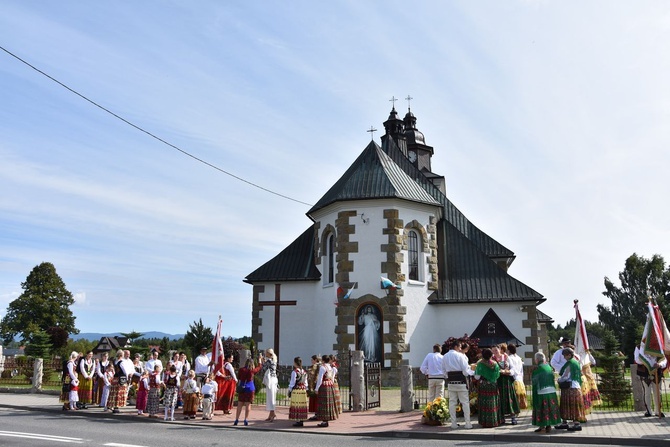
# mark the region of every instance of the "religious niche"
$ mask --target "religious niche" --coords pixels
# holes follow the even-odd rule
[[[356,315],[357,327],[356,333],[357,349],[363,351],[366,362],[383,362],[383,324],[382,311],[376,304],[370,303],[365,303],[359,307]]]

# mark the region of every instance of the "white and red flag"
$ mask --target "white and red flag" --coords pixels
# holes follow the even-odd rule
[[[670,354],[670,334],[668,330],[662,314],[658,306],[649,299],[648,305],[648,314],[642,338],[643,348],[643,353],[659,361],[667,354]],[[654,364],[647,364],[648,360],[641,356],[641,359],[650,370],[653,368]]]
[[[574,300],[574,306],[576,314],[576,325],[575,334],[573,342],[575,347],[575,354],[578,356],[580,365],[583,366],[587,365],[591,363],[588,351],[590,349],[584,321],[581,316],[578,305],[578,300]]]
[[[221,338],[221,334],[222,320],[220,315],[219,317],[216,334],[213,340],[212,347],[212,355],[211,359],[212,365],[212,373],[217,374],[215,373],[223,369],[224,363],[224,352],[222,343]]]

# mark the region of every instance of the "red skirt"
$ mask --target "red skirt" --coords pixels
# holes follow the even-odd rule
[[[222,410],[227,413],[231,411],[233,407],[233,402],[235,394],[236,388],[236,382],[232,378],[228,379],[218,378],[217,376],[216,381],[218,385],[217,400],[214,410]]]

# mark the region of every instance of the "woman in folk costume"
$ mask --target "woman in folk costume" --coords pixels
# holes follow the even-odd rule
[[[86,406],[93,403],[93,377],[95,374],[95,363],[93,360],[93,351],[88,351],[85,357],[79,360],[79,373],[77,378],[79,379],[79,402],[82,408],[86,408]]]
[[[277,357],[271,347],[265,351],[265,359],[263,363],[262,371],[264,372],[264,377],[263,382],[266,387],[266,410],[268,410],[269,414],[265,421],[272,422],[276,419],[275,409],[276,401],[276,396],[278,389],[277,366]]]
[[[561,422],[558,397],[556,393],[553,368],[546,361],[546,356],[541,352],[537,352],[534,357],[537,367],[532,374],[532,425],[540,427],[534,432],[543,433],[550,433],[552,426]]]
[[[584,410],[586,415],[591,414],[591,407],[602,405],[602,401],[601,398],[594,375],[591,369],[591,365],[595,366],[596,362],[595,360],[588,350],[587,350],[585,355],[588,356],[590,363],[583,365],[581,369],[582,379],[582,395],[584,403]]]
[[[216,380],[218,387],[217,401],[216,402],[215,410],[222,410],[224,414],[231,414],[232,412],[233,404],[237,381],[237,377],[232,364],[233,355],[229,353],[228,355],[224,356],[224,364],[222,369],[216,371]]]
[[[505,423],[505,420],[500,412],[500,395],[498,392],[498,379],[500,376],[500,367],[497,362],[493,359],[493,351],[487,347],[482,350],[482,359],[478,361],[475,370],[475,379],[479,380],[479,384],[477,398],[477,418],[480,426],[487,428],[496,427]]]
[[[164,420],[174,421],[174,412],[177,402],[178,394],[178,390],[180,386],[180,376],[177,372],[175,365],[171,363],[169,371],[164,382],[166,387],[163,399],[165,410]]]
[[[563,355],[566,361],[559,373],[560,376],[558,380],[559,384],[563,383],[566,385],[561,385],[560,408],[561,417],[564,423],[555,427],[558,429],[567,429],[570,431],[581,431],[581,427],[580,422],[586,422],[583,399],[581,391],[581,369],[579,363],[574,357],[574,352],[571,348],[563,349]],[[572,425],[568,425],[568,421],[573,421]]]
[[[148,374],[146,371],[142,371],[139,381],[137,385],[136,400],[136,404],[137,414],[142,415],[146,409],[148,397],[149,385],[148,378]]]
[[[150,418],[157,417],[159,411],[160,397],[161,386],[163,382],[161,376],[161,365],[156,364],[148,377],[148,383],[149,387],[147,400],[146,411]]]
[[[520,356],[517,355],[517,347],[513,344],[508,345],[509,361],[512,367],[514,380],[513,384],[515,389],[520,410],[521,409],[527,409],[527,397],[525,385],[523,380],[524,378],[524,368],[523,361]]]
[[[120,413],[119,407],[123,407],[126,406],[127,392],[128,383],[127,382],[128,377],[124,371],[121,365],[124,359],[124,352],[120,349],[116,355],[113,365],[114,365],[114,376],[110,390],[110,394],[107,403],[107,408],[112,409],[113,413]]]
[[[181,389],[183,401],[183,411],[184,419],[195,419],[198,408],[200,404],[200,389],[195,378],[196,376],[194,371],[190,370],[187,375],[187,378],[184,382]]]
[[[316,390],[318,397],[317,420],[323,421],[317,426],[322,427],[329,427],[329,421],[338,419],[339,415],[339,410],[336,399],[334,387],[334,370],[330,363],[330,355],[323,355],[321,364],[316,384]]]
[[[311,355],[311,366],[307,369],[308,379],[308,392],[307,392],[309,401],[308,404],[308,412],[316,414],[318,406],[318,397],[315,390],[316,386],[317,376],[318,378],[319,370],[321,365],[319,356],[315,355]],[[309,420],[317,420],[315,415]]]
[[[102,401],[102,393],[104,389],[105,383],[104,377],[107,370],[107,367],[110,363],[108,358],[109,354],[105,352],[101,354],[101,360],[96,362],[95,374],[95,378],[96,384],[94,394],[94,404],[98,404],[100,407],[104,407],[105,405]]]
[[[341,395],[340,392],[338,380],[338,367],[337,360],[335,356],[331,354],[330,357],[330,363],[333,369],[333,385],[335,396],[336,404],[338,409],[338,413],[342,413]]]
[[[500,398],[500,411],[503,418],[509,414],[511,417],[511,425],[517,425],[517,416],[520,411],[517,397],[514,385],[514,371],[506,353],[507,345],[503,344],[492,347],[493,358],[498,364],[500,368],[500,376],[497,382]]]
[[[237,425],[242,408],[245,407],[244,425],[247,426],[250,412],[250,406],[254,399],[255,395],[255,390],[253,385],[255,374],[261,370],[261,365],[254,367],[254,362],[252,358],[248,358],[245,363],[245,366],[241,368],[238,372],[239,387],[238,392],[238,403],[235,420],[233,425]],[[246,384],[251,384],[251,389],[247,388],[241,389]]]
[[[75,364],[79,356],[78,352],[73,351],[70,355],[69,359],[66,364],[63,373],[63,388],[59,400],[63,405],[62,410],[65,411],[70,409],[70,390],[71,386],[68,386],[75,380],[77,380],[77,375],[76,371]]]
[[[302,367],[302,359],[299,357],[295,357],[293,368],[291,375],[289,386],[290,405],[289,410],[289,420],[297,421],[292,425],[298,427],[303,426],[303,421],[308,419],[307,395],[306,391],[307,385],[307,373]]]

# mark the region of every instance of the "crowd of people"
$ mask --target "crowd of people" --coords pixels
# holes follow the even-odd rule
[[[528,408],[528,398],[524,381],[523,361],[517,354],[517,347],[512,344],[508,345],[504,343],[482,349],[480,359],[471,365],[466,354],[469,348],[467,344],[456,340],[451,343],[446,354],[439,344],[433,345],[433,352],[426,356],[419,370],[428,377],[428,401],[444,396],[444,382],[447,386],[451,428],[458,428],[458,405],[463,414],[465,428],[472,428],[471,415],[471,390],[476,387],[476,399],[478,422],[481,427],[487,428],[501,426],[508,418],[511,425],[516,425],[521,410]],[[534,355],[535,368],[532,374],[532,424],[538,427],[535,431],[539,433],[550,433],[552,429],[582,430],[581,423],[586,422],[586,415],[590,413],[592,406],[602,403],[590,365],[596,361],[590,356],[590,364],[580,365],[570,340],[565,339],[548,364],[545,354],[539,352]],[[558,383],[560,392],[555,388]]]
[[[144,363],[138,353],[131,359],[130,350],[119,350],[112,361],[107,353],[102,353],[100,358],[94,358],[92,350],[84,354],[72,352],[64,366],[62,391],[60,397],[64,411],[76,411],[93,405],[116,414],[127,404],[129,395],[134,392],[137,415],[158,419],[162,405],[164,421],[175,421],[175,408],[183,407],[183,419],[195,419],[200,412],[202,420],[211,420],[215,411],[220,411],[225,415],[232,415],[236,394],[238,403],[233,425],[239,425],[241,416],[243,425],[248,425],[252,403],[255,399],[255,375],[262,374],[266,397],[267,423],[276,420],[275,408],[277,401],[278,382],[277,371],[278,360],[272,348],[268,349],[256,359],[249,358],[237,372],[233,366],[233,353],[224,353],[222,365],[215,365],[207,348],[202,348],[199,355],[193,360],[193,369],[184,352],[174,353],[164,368],[158,351],[153,351]],[[294,358],[288,389],[290,398],[289,418],[298,428],[308,421],[318,421],[317,427],[325,427],[338,418],[342,408],[338,384],[336,358],[331,355],[312,355],[310,366],[304,369],[301,357]]]

